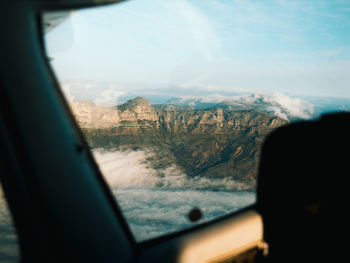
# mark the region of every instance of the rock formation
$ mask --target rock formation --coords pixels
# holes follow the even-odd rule
[[[152,149],[156,157],[152,161],[154,168],[162,168],[173,165],[179,167],[189,176],[203,176],[213,178],[231,177],[237,180],[244,182],[251,187],[255,187],[256,171],[262,143],[267,134],[275,128],[283,125],[288,122],[272,114],[259,112],[252,110],[234,110],[218,108],[197,109],[168,105],[158,105],[154,108],[146,98],[138,97],[121,105],[113,107],[99,107],[90,102],[74,102],[71,107],[75,116],[89,143],[92,148],[123,149]]]

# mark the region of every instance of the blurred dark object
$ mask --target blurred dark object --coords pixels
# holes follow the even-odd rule
[[[201,210],[200,209],[195,207],[196,208],[194,208],[189,212],[188,217],[191,222],[196,222],[201,219],[203,215]]]
[[[47,10],[56,10],[69,9],[87,7],[95,6],[99,6],[108,4],[122,2],[127,0],[32,0],[32,2],[36,4],[38,9]]]
[[[295,123],[279,128],[268,137],[264,144],[259,170],[258,187],[258,199],[257,206],[263,218],[264,226],[264,239],[269,245],[269,262],[316,262],[323,260],[330,262],[335,262],[344,256],[346,241],[344,241],[345,232],[348,228],[348,223],[346,219],[347,211],[347,177],[349,177],[350,113],[337,113],[323,116],[319,121]]]

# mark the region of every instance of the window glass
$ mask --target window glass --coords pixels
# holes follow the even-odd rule
[[[1,182],[0,184],[0,262],[9,263],[18,262],[20,261],[19,254],[19,250],[17,234],[13,223],[11,215],[8,209],[6,200],[3,192]]]
[[[215,1],[211,0],[203,1],[188,0],[164,1],[133,1],[112,5],[69,12],[44,14],[46,32],[44,37],[48,56],[72,111],[137,240],[144,240],[190,227],[189,213],[194,208],[200,209],[202,215],[196,223],[201,223],[240,209],[254,203],[257,171],[261,148],[264,138],[274,129],[293,121],[317,118],[325,112],[350,110],[349,71],[350,67],[350,3],[338,1]]]

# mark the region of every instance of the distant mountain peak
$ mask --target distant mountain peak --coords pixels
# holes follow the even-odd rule
[[[151,105],[150,101],[143,97],[138,96],[133,99],[128,100],[125,104],[134,105],[146,106],[150,106]]]
[[[118,108],[123,111],[124,110],[129,109],[133,109],[138,106],[140,106],[142,108],[148,108],[152,107],[150,101],[143,97],[140,97],[140,96],[129,100],[125,103],[119,106]]]

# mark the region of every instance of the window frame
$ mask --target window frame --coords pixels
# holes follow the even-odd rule
[[[157,238],[136,243],[119,208],[94,159],[77,124],[72,115],[53,72],[46,57],[43,43],[42,24],[39,16],[43,9],[38,7],[34,1],[23,4],[14,3],[10,0],[5,1],[8,5],[7,15],[0,18],[2,27],[9,38],[9,43],[1,43],[1,50],[8,50],[0,64],[2,71],[6,65],[7,74],[0,75],[2,84],[0,113],[1,117],[7,116],[1,128],[1,143],[8,135],[10,144],[5,147],[5,154],[10,160],[6,163],[11,171],[2,175],[2,180],[10,179],[15,173],[16,180],[11,182],[4,187],[19,235],[22,260],[55,261],[74,259],[92,261],[97,258],[114,259],[124,262],[140,257],[150,249],[162,244],[172,243],[168,245],[168,257],[173,259],[181,249],[182,242],[196,233],[200,233],[211,227],[215,227],[225,222],[234,222],[239,216],[255,210],[255,204],[243,209],[181,231],[165,235]],[[78,199],[90,198],[92,202],[90,208],[73,205],[65,207],[59,198],[72,192],[69,182],[75,179],[88,186],[81,195],[74,195]],[[100,215],[103,229],[102,233],[112,239],[111,244],[107,242],[97,243],[96,237],[102,234],[95,230],[94,220],[87,218],[83,226],[77,225],[82,212],[92,211],[92,217],[97,208],[106,212]],[[75,177],[69,179],[67,175],[54,184],[48,180],[46,170],[50,168],[54,170],[51,175],[66,173]],[[63,196],[49,190],[61,186],[67,187]],[[55,158],[62,170],[55,171],[48,161]],[[82,227],[81,232],[86,239],[79,239],[72,230],[78,227]],[[63,218],[62,211],[66,211],[70,218]],[[61,147],[72,151],[63,153]],[[35,142],[31,141],[32,137],[41,139]],[[91,250],[84,250],[88,246],[92,246]],[[26,45],[18,45],[19,41]],[[37,166],[40,162],[43,167]],[[73,244],[78,244],[78,249]]]
[[[51,80],[58,95],[62,107],[69,120],[71,125],[79,137],[82,147],[86,153],[91,164],[95,172],[95,174],[101,185],[110,203],[126,231],[130,237],[128,238],[132,241],[133,245],[140,245],[140,247],[149,247],[147,246],[158,244],[191,232],[191,230],[195,232],[212,225],[240,215],[245,213],[248,211],[256,209],[256,200],[254,204],[239,209],[239,210],[230,212],[222,216],[217,217],[206,222],[200,223],[187,228],[168,233],[163,234],[159,236],[137,242],[129,226],[121,208],[118,204],[117,199],[112,192],[112,190],[106,181],[92,153],[89,148],[90,148],[80,127],[69,106],[69,102],[68,102],[52,67],[49,59],[46,59],[46,67],[49,72]],[[48,58],[45,46],[44,33],[45,35],[44,25],[42,22],[42,16],[45,11],[53,11],[50,9],[48,10],[43,10],[40,16],[40,21],[39,23],[41,35],[40,39],[43,56]],[[58,10],[54,9],[54,11],[74,11],[70,9],[60,9]],[[89,7],[83,6],[78,9],[91,8],[95,8],[88,6]],[[121,1],[116,1],[117,3],[125,1]]]

